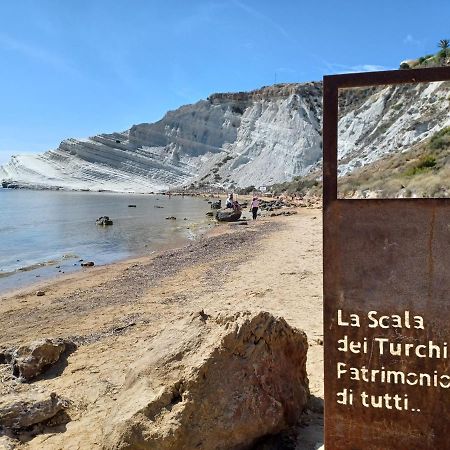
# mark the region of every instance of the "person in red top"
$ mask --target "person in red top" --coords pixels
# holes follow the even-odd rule
[[[256,220],[257,218],[257,214],[259,206],[259,201],[257,197],[253,197],[253,199],[251,203],[251,209],[250,207],[253,216],[253,220]]]

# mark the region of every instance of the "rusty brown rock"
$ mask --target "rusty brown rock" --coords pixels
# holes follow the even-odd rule
[[[248,447],[264,435],[277,433],[298,422],[309,396],[308,381],[305,368],[308,345],[305,333],[290,327],[283,318],[274,318],[270,313],[262,312],[253,316],[249,313],[239,313],[232,317],[214,317],[200,313],[167,327],[137,361],[128,374],[123,391],[105,426],[104,449],[187,449],[222,450]]]

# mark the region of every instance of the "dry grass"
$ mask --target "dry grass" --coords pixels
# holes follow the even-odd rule
[[[367,191],[376,192],[376,196],[382,198],[413,197],[435,198],[450,197],[450,126],[435,134],[428,140],[413,147],[408,151],[398,154],[387,156],[348,175],[339,179],[338,187],[339,197],[353,197],[357,191]]]

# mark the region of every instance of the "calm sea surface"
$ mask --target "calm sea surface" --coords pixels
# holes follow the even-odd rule
[[[177,245],[194,238],[210,225],[205,215],[210,205],[202,199],[176,196],[125,194],[0,189],[0,293],[65,273],[80,269],[80,260],[94,261],[96,265],[108,263],[129,257],[143,255],[171,245]],[[97,217],[108,215],[114,222],[113,226],[102,227],[95,224]],[[165,220],[169,216],[175,216],[177,220]],[[128,207],[131,203],[137,207]]]

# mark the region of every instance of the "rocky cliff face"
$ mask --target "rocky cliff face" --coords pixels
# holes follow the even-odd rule
[[[276,85],[249,92],[214,94],[207,99],[169,112],[159,122],[138,124],[123,133],[104,134],[81,140],[69,139],[62,142],[58,148],[39,155],[15,155],[9,163],[0,168],[0,178],[9,183],[31,187],[149,192],[184,186],[244,187],[252,185],[259,186],[290,180],[294,176],[306,174],[320,165],[322,154],[322,83],[312,82],[301,84],[286,84]],[[339,148],[341,174],[345,174],[360,166],[371,162],[390,152],[402,151],[449,124],[448,107],[449,83],[434,83],[427,86],[404,86],[354,90],[343,92],[340,99]]]
[[[376,88],[343,90],[340,97],[340,113],[338,147],[339,151],[339,174],[343,175],[351,172],[356,168],[363,166],[375,161],[388,154],[406,152],[414,145],[426,139],[450,124],[450,82],[437,82],[408,85],[388,86]]]

